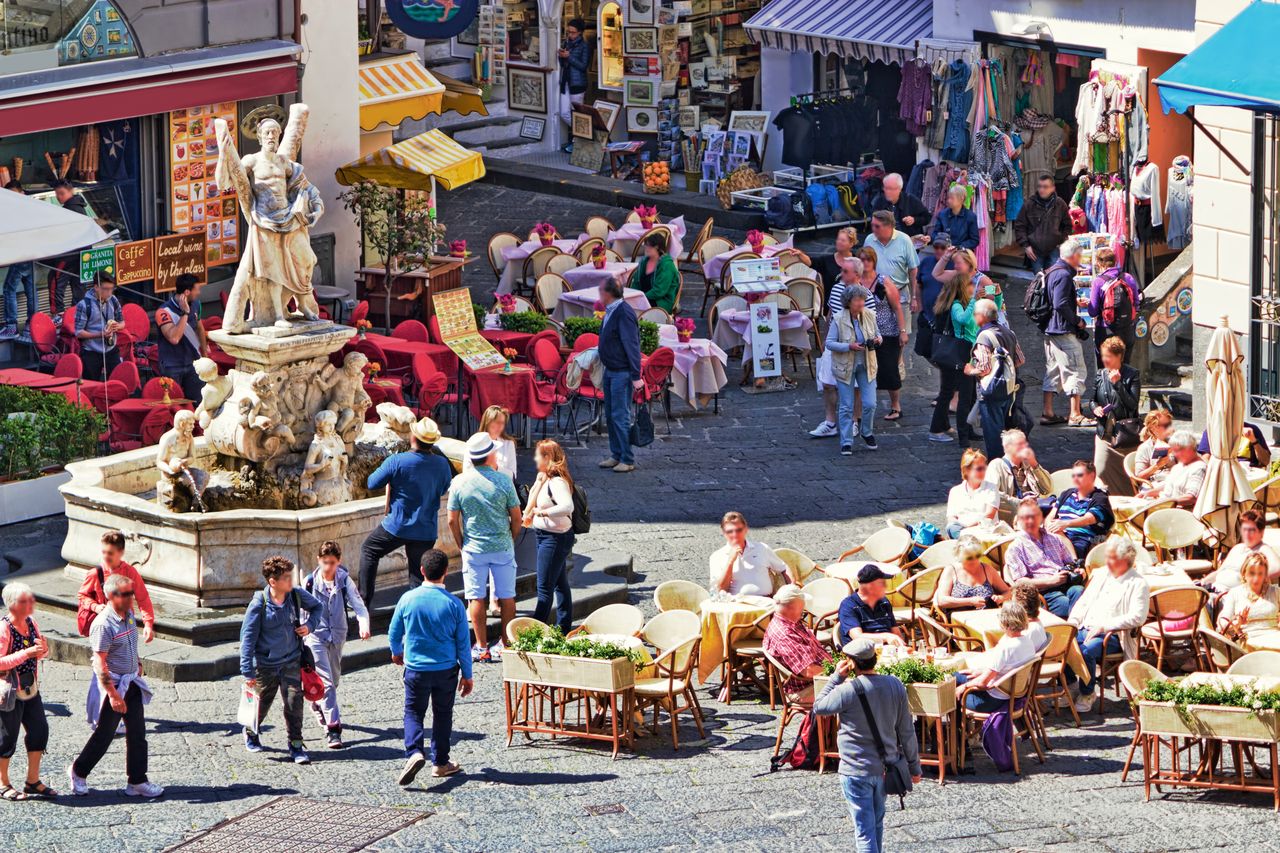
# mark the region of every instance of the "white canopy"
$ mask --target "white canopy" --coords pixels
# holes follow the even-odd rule
[[[52,257],[72,252],[106,239],[105,231],[91,218],[12,191],[0,190],[0,267]]]

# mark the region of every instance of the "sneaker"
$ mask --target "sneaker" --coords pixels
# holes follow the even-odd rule
[[[610,469],[615,467],[619,464],[618,460],[614,459],[610,457],[610,458],[604,460],[599,463],[599,467],[603,469]]]
[[[850,445],[842,445],[840,450],[841,456],[853,456],[853,447]]]
[[[629,473],[636,470],[636,465],[628,463],[620,463],[612,469],[616,473]]]
[[[472,658],[473,662],[492,662],[492,657],[488,648],[477,644],[472,646]]]
[[[572,154],[573,150],[573,143],[569,143],[564,145],[561,149],[562,153]]]
[[[336,728],[327,729],[327,744],[329,749],[341,749],[345,746],[342,741],[340,728]]]
[[[1073,702],[1075,710],[1079,713],[1086,713],[1092,710],[1094,702],[1094,696],[1092,693],[1086,694],[1082,694]]]
[[[149,799],[161,796],[165,792],[163,787],[151,781],[147,781],[139,784],[127,784],[123,792],[128,796],[148,798]]]
[[[75,774],[73,765],[68,765],[67,772],[71,787],[72,794],[76,796],[84,796],[88,794],[90,790],[86,779]]]
[[[289,747],[289,755],[294,764],[305,765],[310,764],[310,759],[308,754],[302,744],[297,744],[291,743]]]
[[[253,753],[260,753],[264,751],[258,735],[247,731],[244,734],[244,743],[246,751]]]
[[[398,779],[399,786],[407,786],[412,783],[423,766],[425,766],[426,760],[422,754],[415,751],[407,760]]]
[[[836,424],[825,420],[808,433],[810,437],[819,438],[832,437],[838,435],[838,429]]]
[[[499,640],[490,650],[491,659],[495,661],[500,661],[505,650],[505,646],[503,641]]]
[[[17,339],[20,343],[31,344],[31,338],[28,329],[24,328],[17,337]]]
[[[863,436],[863,442],[869,450],[878,450],[878,442],[875,436],[871,435],[872,436]]]
[[[328,726],[323,710],[319,704],[314,701],[311,705],[311,709],[318,724],[323,728],[328,728]]]
[[[5,341],[17,339],[18,333],[16,325],[6,325],[0,331],[0,341]]]
[[[929,441],[940,443],[950,443],[955,441],[955,438],[948,432],[944,432],[942,433],[930,433],[928,437]]]
[[[433,766],[432,775],[435,777],[447,777],[461,772],[463,769],[459,764],[452,762],[442,765],[437,765]]]

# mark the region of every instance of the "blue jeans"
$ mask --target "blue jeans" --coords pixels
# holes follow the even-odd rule
[[[551,614],[553,594],[558,594],[559,603],[556,609],[556,624],[567,633],[572,627],[573,616],[571,587],[569,577],[575,535],[571,530],[564,533],[557,533],[541,530],[535,530],[537,562],[536,567],[536,587],[537,601],[534,618],[546,624]]]
[[[1012,403],[1012,399],[1003,385],[997,391],[980,399],[978,405],[983,434],[983,438],[988,459],[996,459],[1004,455],[1001,434],[1005,429],[1008,416]]]
[[[405,690],[404,705],[405,753],[407,758],[415,753],[424,754],[424,718],[429,706],[432,714],[430,760],[434,767],[448,764],[453,718],[453,709],[460,671],[456,666],[448,670],[430,671],[417,671],[406,668],[403,677]]]
[[[608,432],[610,456],[621,464],[634,464],[634,457],[630,443],[632,388],[632,379],[628,371],[614,371],[606,369],[604,373],[604,402],[608,424]]]
[[[857,853],[881,853],[886,796],[883,776],[859,777],[841,776],[842,788],[850,815],[855,827]]]
[[[20,284],[23,288],[26,300],[28,322],[37,309],[37,299],[33,263],[27,262],[11,265],[8,269],[4,283],[4,296],[5,326],[16,326],[18,322],[18,290]]]
[[[1065,591],[1059,590],[1048,591],[1042,593],[1046,603],[1046,607],[1051,613],[1064,619],[1069,615],[1071,609],[1084,591],[1083,585],[1074,585],[1069,587]]]
[[[849,383],[837,380],[836,386],[838,397],[838,423],[841,446],[851,446],[853,442],[853,426],[854,392],[855,385],[860,392],[863,408],[861,423],[861,436],[868,437],[874,435],[877,390],[874,378],[869,377],[864,359],[855,366]]]
[[[1081,682],[1080,691],[1082,695],[1091,695],[1095,686],[1098,662],[1103,655],[1103,636],[1101,635],[1086,641],[1089,630],[1085,628],[1079,628],[1077,637],[1083,658],[1089,672],[1089,680],[1088,684]],[[1118,636],[1111,636],[1108,642],[1106,652],[1112,654],[1120,652],[1121,648]]]
[[[1045,257],[1038,255],[1036,259],[1031,262],[1031,268],[1033,273],[1037,273],[1051,266],[1059,260],[1059,250],[1055,248]]]

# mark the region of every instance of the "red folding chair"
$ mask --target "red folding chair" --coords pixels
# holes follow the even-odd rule
[[[350,317],[349,325],[354,327],[361,321],[366,320],[369,312],[369,303],[365,300],[361,300],[354,309]]]
[[[121,381],[109,380],[105,382],[91,381],[85,381],[81,383],[80,390],[82,397],[100,413],[105,415],[109,414],[110,406],[128,398],[125,386]]]
[[[64,353],[57,361],[54,367],[53,376],[63,378],[74,378],[78,379],[82,377],[84,370],[81,358],[77,355],[73,353]]]
[[[151,332],[151,320],[145,309],[134,303],[122,304],[123,319],[132,347],[130,359],[142,365],[153,374],[158,373],[158,345],[149,340]],[[122,346],[122,358],[124,353]]]
[[[173,426],[173,415],[167,408],[159,408],[156,410],[148,413],[141,423],[141,431],[140,440],[142,446],[151,446],[157,444],[165,432]]]
[[[42,369],[46,367],[52,369],[59,361],[66,352],[59,348],[58,331],[51,317],[42,311],[31,316],[28,326],[32,342],[32,347],[38,363],[37,366]]]
[[[522,356],[528,362],[532,362],[532,354],[539,341],[547,340],[551,342],[558,352],[560,339],[558,333],[553,329],[545,329],[532,336],[526,344]]]
[[[142,399],[155,400],[162,400],[165,395],[164,382],[167,378],[158,376],[149,379],[142,389],[141,395]],[[182,396],[181,387],[175,380],[167,379],[174,384],[170,394],[171,398],[174,396]]]
[[[137,392],[142,384],[138,367],[135,362],[122,362],[112,370],[107,381],[119,381],[126,387],[126,395],[130,396]]]
[[[583,333],[575,339],[572,349],[573,354],[577,354],[585,350],[598,346],[599,340],[599,336],[594,333]]]
[[[455,394],[449,392],[449,378],[437,368],[429,356],[424,353],[418,353],[413,356],[411,364],[415,393],[415,410],[418,417],[430,416],[436,407],[442,403],[449,404],[456,403],[457,399]]]
[[[421,321],[414,319],[407,319],[402,321],[394,327],[391,333],[391,337],[410,342],[426,343],[430,342],[427,328]]]

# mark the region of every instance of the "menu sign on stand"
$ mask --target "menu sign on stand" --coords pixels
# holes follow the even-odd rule
[[[750,313],[748,334],[752,343],[752,365],[755,378],[764,378],[780,376],[782,372],[780,357],[781,346],[779,328],[778,305],[773,302],[759,302],[749,306]]]
[[[469,288],[458,288],[433,294],[433,304],[442,340],[469,370],[475,371],[507,364],[506,359],[478,332]]]
[[[771,293],[785,290],[779,261],[775,256],[773,258],[730,260],[730,276],[733,290],[743,295],[755,293]]]
[[[214,128],[215,118],[225,119],[230,127],[237,127],[237,103],[225,102],[219,104],[176,110],[169,113],[169,176],[171,227],[174,232],[203,233],[206,237],[206,261],[209,266],[231,263],[239,259],[239,206],[234,188],[220,189],[214,175],[219,153]]]
[[[99,272],[114,273],[115,259],[113,245],[81,250],[80,257],[80,280],[81,284],[94,282]]]

